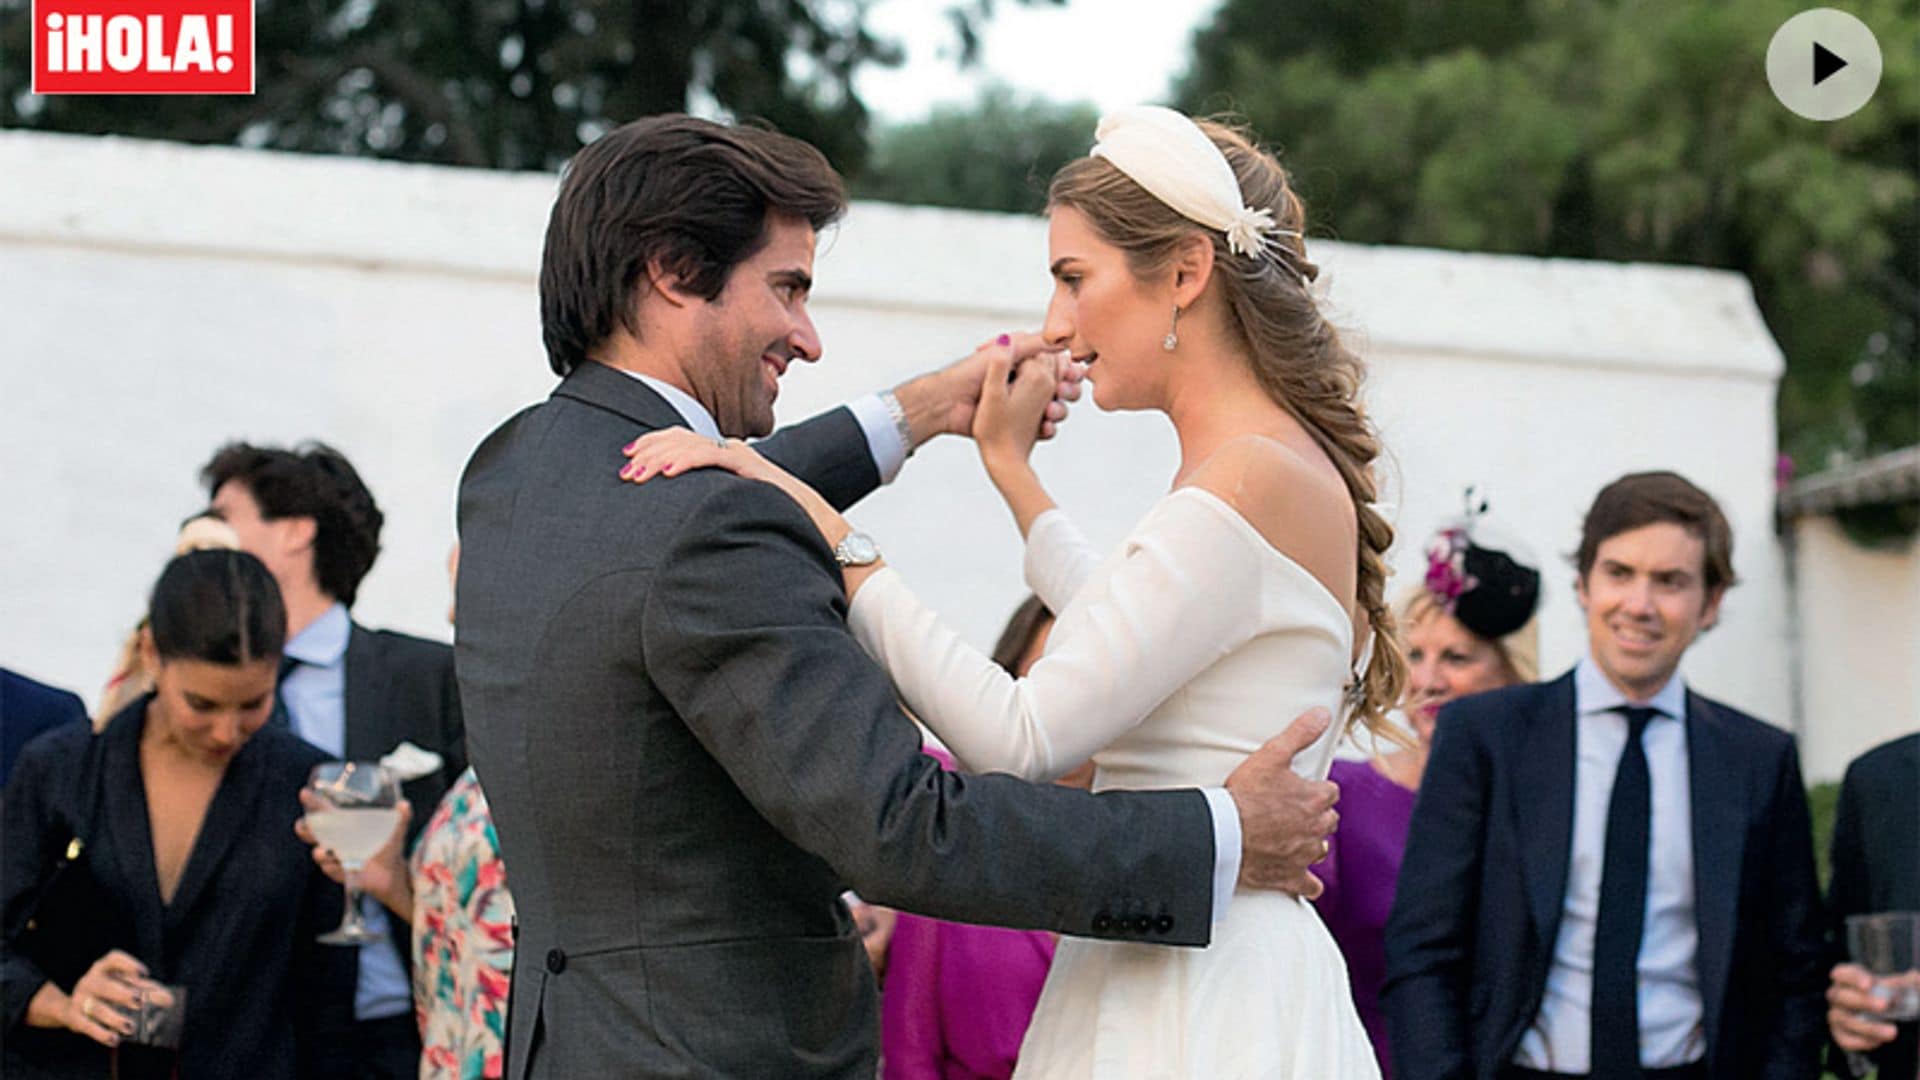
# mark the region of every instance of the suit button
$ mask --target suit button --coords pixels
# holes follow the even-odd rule
[[[1153,929],[1155,933],[1164,935],[1170,932],[1174,926],[1174,919],[1169,915],[1163,915],[1154,921]]]
[[[556,948],[549,951],[545,959],[545,966],[549,972],[556,975],[564,971],[567,964],[567,957],[563,950]]]
[[[1151,929],[1152,921],[1149,917],[1141,916],[1136,918],[1132,921],[1131,928],[1136,934],[1144,935]]]
[[[1092,921],[1092,929],[1097,933],[1107,933],[1113,928],[1113,920],[1107,913],[1102,912],[1095,915]]]

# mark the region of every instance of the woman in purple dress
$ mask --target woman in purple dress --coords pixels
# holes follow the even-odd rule
[[[898,916],[888,954],[882,1004],[882,1071],[884,1080],[1003,1080],[1011,1076],[1019,1050],[1052,961],[1057,936],[1043,931],[1026,931],[952,923],[901,912]],[[1029,596],[1009,619],[991,657],[1016,677],[1024,674],[1043,653],[1054,618],[1037,597]],[[1056,782],[1071,786],[1088,787],[1093,772],[1090,761]],[[942,752],[927,750],[950,769],[954,764]]]
[[[1536,612],[1540,575],[1517,545],[1496,539],[1475,513],[1439,532],[1429,544],[1426,581],[1401,600],[1398,613],[1410,670],[1404,711],[1416,737],[1414,746],[1359,761],[1335,761],[1329,777],[1341,787],[1341,827],[1329,840],[1329,855],[1313,869],[1326,886],[1316,906],[1346,959],[1356,1007],[1376,1051],[1384,1080],[1392,1080],[1389,1041],[1380,1003],[1385,974],[1383,937],[1408,833],[1409,822],[1440,708],[1458,697],[1536,680],[1538,669]]]

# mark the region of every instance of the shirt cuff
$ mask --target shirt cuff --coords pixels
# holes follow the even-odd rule
[[[864,396],[848,403],[847,407],[863,431],[871,454],[883,484],[890,483],[900,472],[906,459],[908,450],[891,413],[881,399],[879,393]]]
[[[1237,806],[1225,788],[1202,789],[1213,818],[1215,861],[1213,881],[1212,920],[1217,927],[1224,919],[1237,884],[1241,860],[1242,836]]]

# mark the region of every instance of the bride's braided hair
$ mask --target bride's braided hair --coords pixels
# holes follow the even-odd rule
[[[1372,657],[1351,693],[1352,718],[1376,736],[1403,743],[1405,737],[1384,715],[1400,700],[1408,668],[1385,593],[1386,555],[1395,530],[1376,507],[1377,489],[1373,463],[1382,449],[1360,399],[1365,372],[1361,359],[1344,345],[1305,284],[1319,275],[1304,250],[1305,212],[1284,168],[1238,129],[1203,119],[1198,125],[1228,159],[1248,206],[1270,209],[1280,233],[1271,236],[1266,254],[1235,255],[1223,233],[1194,223],[1160,201],[1107,160],[1091,156],[1068,164],[1053,178],[1049,193],[1049,207],[1070,206],[1084,215],[1102,237],[1125,252],[1134,274],[1145,277],[1165,270],[1181,241],[1197,233],[1209,235],[1214,247],[1214,279],[1227,303],[1230,328],[1245,340],[1257,378],[1270,396],[1301,423],[1337,467],[1353,500],[1358,524],[1357,595],[1375,635]]]

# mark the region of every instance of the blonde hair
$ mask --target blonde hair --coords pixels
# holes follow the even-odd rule
[[[1538,682],[1539,672],[1538,618],[1537,613],[1518,629],[1497,639],[1486,639],[1462,623],[1463,629],[1492,646],[1505,666],[1518,683]],[[1437,615],[1449,615],[1439,599],[1425,587],[1413,586],[1402,595],[1396,609],[1399,625],[1409,629]]]
[[[1197,234],[1209,236],[1213,246],[1213,285],[1224,299],[1229,329],[1245,342],[1256,377],[1269,396],[1299,422],[1338,468],[1353,502],[1358,524],[1356,592],[1376,637],[1372,657],[1352,693],[1353,719],[1374,735],[1399,741],[1405,737],[1385,715],[1400,700],[1408,669],[1384,593],[1388,570],[1384,556],[1393,539],[1393,528],[1375,506],[1377,491],[1373,463],[1382,449],[1360,399],[1365,367],[1323,316],[1307,285],[1319,272],[1304,251],[1305,212],[1284,168],[1237,128],[1202,119],[1196,123],[1228,160],[1248,207],[1271,210],[1277,229],[1266,255],[1236,255],[1230,250],[1225,234],[1186,219],[1103,158],[1087,157],[1068,164],[1053,178],[1048,208],[1070,207],[1084,215],[1097,233],[1125,253],[1133,274],[1144,279],[1165,269],[1183,241]]]

